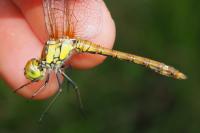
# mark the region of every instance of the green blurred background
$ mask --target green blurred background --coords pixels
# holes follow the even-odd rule
[[[189,79],[184,81],[175,80],[161,76],[140,66],[114,59],[109,58],[101,65],[93,69],[85,71],[73,70],[70,73],[71,77],[79,86],[84,103],[86,112],[86,119],[81,115],[78,109],[76,100],[73,91],[64,91],[63,95],[61,96],[40,125],[36,125],[41,113],[49,102],[47,101],[29,101],[12,93],[5,83],[1,79],[0,86],[0,133],[18,133],[25,132],[34,133],[38,132],[71,133],[106,133],[110,132],[115,133],[193,133],[200,133],[200,87],[199,72],[200,63],[199,59],[200,37],[200,1],[196,0],[128,0],[105,0],[116,23],[117,33],[115,48],[122,51],[129,52],[159,60],[172,65],[186,73]]]

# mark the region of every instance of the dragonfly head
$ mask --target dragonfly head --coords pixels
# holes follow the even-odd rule
[[[43,68],[40,66],[40,61],[34,58],[30,60],[29,60],[26,65],[24,69],[25,70],[24,74],[27,79],[32,80],[37,80],[35,81],[43,79],[45,77],[45,73]]]

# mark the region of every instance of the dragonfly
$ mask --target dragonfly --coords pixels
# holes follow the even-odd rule
[[[87,24],[91,17],[94,17],[94,13],[96,15],[97,27],[101,25],[102,21],[102,14],[97,15],[101,11],[100,4],[101,0],[43,0],[43,5],[46,28],[48,32],[49,38],[46,42],[40,59],[33,58],[28,61],[27,62],[24,69],[24,76],[31,81],[27,83],[14,90],[17,92],[26,86],[30,85],[31,83],[43,80],[45,82],[33,93],[31,98],[33,98],[43,91],[46,86],[49,82],[49,78],[52,71],[55,73],[58,84],[58,89],[57,93],[45,110],[42,115],[40,119],[41,120],[55,101],[62,91],[61,87],[62,83],[61,81],[62,77],[66,78],[69,83],[71,84],[75,91],[81,107],[82,107],[82,104],[79,90],[76,83],[63,71],[69,67],[65,63],[70,60],[73,55],[83,53],[97,54],[105,56],[108,56],[122,60],[128,61],[137,64],[142,65],[162,75],[175,78],[176,79],[184,79],[188,78],[181,72],[173,67],[157,61],[144,57],[119,51],[106,48],[98,44],[89,41],[90,36],[84,36],[80,30],[80,25],[85,24],[85,27],[81,27],[86,31],[90,28]],[[80,13],[84,10],[85,13],[84,16],[80,16]],[[82,38],[79,37],[82,36]]]

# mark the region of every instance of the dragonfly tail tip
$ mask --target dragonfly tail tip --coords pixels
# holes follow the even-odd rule
[[[184,74],[180,72],[179,72],[176,77],[177,79],[186,80],[187,78],[188,77]]]

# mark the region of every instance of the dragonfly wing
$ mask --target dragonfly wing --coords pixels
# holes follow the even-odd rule
[[[88,39],[94,36],[98,33],[99,33],[102,25],[102,15],[101,6],[100,2],[103,2],[100,0],[43,0],[43,4],[45,17],[45,21],[48,33],[49,33],[49,37],[52,39],[56,39],[61,37],[66,36],[73,38],[76,37],[80,37],[86,39]]]
[[[65,17],[64,11],[65,5],[64,7],[65,0],[43,0],[43,6],[45,18],[45,22],[46,26],[49,36],[50,39],[57,39],[63,36],[64,34],[64,25],[66,25],[66,21],[63,20],[67,19]]]

